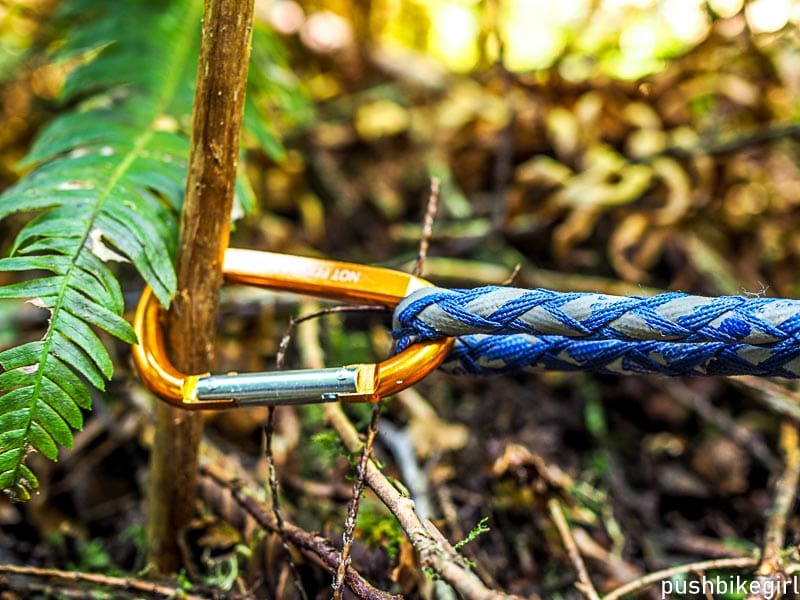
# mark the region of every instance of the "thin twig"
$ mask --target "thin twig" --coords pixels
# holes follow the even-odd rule
[[[414,502],[402,494],[380,471],[372,461],[367,461],[365,483],[381,500],[393,514],[419,556],[422,565],[431,569],[451,585],[465,600],[483,600],[505,598],[518,598],[488,588],[470,569],[466,562],[429,521],[421,519],[415,512]],[[355,453],[363,450],[362,441],[356,429],[338,403],[326,403],[323,407],[325,418],[337,433],[348,452]],[[302,354],[302,363],[311,368],[317,368],[324,364],[318,338],[319,334],[318,321],[311,321],[308,326],[298,330],[298,345]]]
[[[299,317],[290,319],[289,325],[280,341],[278,350],[276,356],[276,364],[278,369],[284,368],[285,357],[295,329],[301,323],[330,314],[335,314],[349,312],[357,313],[364,312],[375,312],[388,313],[390,309],[384,306],[368,305],[340,305],[317,310]]]
[[[353,495],[348,507],[348,515],[345,521],[339,565],[332,586],[334,600],[341,600],[343,591],[343,584],[350,559],[361,495],[368,465],[377,433],[382,408],[380,400],[374,405],[366,440],[361,450],[361,455],[353,488]],[[434,219],[438,208],[439,194],[439,178],[432,178],[420,242],[417,262],[414,269],[413,274],[417,276],[421,274],[429,248]],[[281,343],[279,358],[282,360],[290,334],[289,330]],[[290,325],[290,331],[297,324],[294,320]]]
[[[334,600],[341,600],[350,558],[361,495],[364,485],[365,465],[369,459],[377,432],[381,410],[380,403],[375,403],[366,443],[364,447],[353,487],[353,494],[348,509],[348,514],[345,524],[342,549],[332,585]],[[301,317],[292,319],[280,343],[276,359],[277,366],[280,370],[284,365],[285,355],[295,329],[301,323],[313,320],[325,315],[346,312],[387,312],[388,308],[381,306],[364,305],[362,306],[337,306],[314,311]],[[277,496],[277,480],[271,455],[271,435],[268,435],[267,444],[270,484],[274,496],[273,509],[277,522],[282,523]],[[272,408],[269,413],[268,428],[271,427],[273,412]],[[318,365],[322,364],[322,360],[317,360]],[[285,538],[282,543],[286,544]]]
[[[696,562],[673,567],[650,573],[621,586],[602,597],[602,600],[616,600],[645,588],[650,585],[672,577],[700,571],[716,569],[749,568],[756,567],[760,561],[755,557],[739,557],[735,558],[725,558]]]
[[[173,598],[179,596],[187,600],[204,600],[201,596],[185,593],[176,586],[169,586],[130,577],[120,577],[63,570],[6,564],[0,566],[0,573],[2,573],[77,583],[85,582],[122,591],[133,592],[153,597],[160,597]]]
[[[277,477],[272,449],[272,442],[274,430],[274,419],[275,407],[270,406],[265,431],[266,436],[265,445],[265,454],[268,464],[268,476],[272,499],[272,508],[280,536],[282,545],[287,555],[295,586],[304,600],[307,598],[297,568],[292,559],[283,527],[283,520],[280,507],[279,490],[279,481]],[[299,324],[325,315],[346,312],[388,312],[387,307],[370,305],[346,306],[336,306],[314,311],[297,318],[292,318],[280,342],[276,358],[276,367],[279,371],[285,367],[285,357],[295,329]],[[347,564],[337,569],[336,580],[341,588],[344,580]]]
[[[774,501],[770,512],[766,529],[762,556],[758,571],[758,576],[770,576],[781,569],[781,559],[780,554],[785,542],[785,536],[788,516],[795,503],[798,483],[800,476],[800,441],[797,424],[784,421],[781,426],[780,444],[785,464],[784,470],[775,484]]]
[[[200,475],[218,489],[228,492],[237,504],[263,529],[272,533],[279,533],[277,522],[273,511],[267,506],[247,494],[242,483],[237,480],[231,481],[209,465],[200,465]],[[283,520],[283,531],[287,540],[305,556],[331,573],[337,571],[339,563],[338,552],[326,538],[305,531],[285,520]],[[396,600],[400,597],[382,591],[374,587],[365,580],[352,567],[347,570],[345,582],[352,592],[360,598],[372,600]]]
[[[561,502],[556,498],[551,498],[548,502],[548,508],[551,518],[557,529],[570,559],[574,567],[579,580],[575,585],[578,590],[589,600],[600,600],[600,597],[591,580],[567,521],[562,508]]]
[[[265,438],[264,442],[265,454],[268,466],[268,479],[271,495],[271,506],[277,529],[287,560],[292,576],[293,584],[302,600],[307,600],[307,596],[298,570],[293,558],[286,535],[280,504],[280,488],[275,466],[274,455],[272,449],[272,443],[274,431],[274,420],[275,406],[269,406],[267,422],[264,433]]]
[[[502,281],[500,285],[505,286],[511,286],[515,284],[521,270],[521,264],[517,263],[512,271],[505,280]]]
[[[512,180],[513,174],[515,127],[517,120],[517,110],[513,101],[507,104],[509,114],[507,122],[499,132],[493,169],[493,194],[494,198],[492,210],[492,227],[494,231],[501,231],[504,226],[508,216],[509,204],[507,197],[507,191]],[[505,44],[501,41],[497,65],[501,73],[502,88],[504,95],[509,96],[514,83],[514,75],[505,67],[503,56]],[[498,34],[498,41],[502,39],[502,35]]]
[[[372,461],[367,463],[366,483],[394,515],[405,534],[419,555],[422,566],[430,568],[453,587],[459,594],[468,600],[476,600],[504,598],[517,598],[501,592],[488,589],[478,577],[470,569],[468,564],[429,521],[420,519],[416,513],[413,500],[404,496],[380,471]],[[340,438],[348,451],[355,452],[361,449],[362,443],[355,427],[338,404],[331,403],[324,406],[325,416]]]
[[[374,409],[368,437],[359,466],[358,472],[353,488],[353,496],[349,505],[343,538],[343,545],[332,586],[334,591],[333,596],[335,600],[340,600],[349,563],[361,493],[363,489],[364,471],[363,465],[367,462],[377,431],[377,425],[380,414],[380,403],[377,403]],[[295,329],[299,324],[325,315],[346,312],[364,312],[368,311],[387,312],[388,308],[381,306],[365,305],[361,306],[337,306],[315,311],[297,318],[292,318],[281,340],[276,358],[277,367],[281,369],[284,365],[285,355]],[[269,465],[269,472],[270,484],[274,496],[273,509],[278,523],[282,522],[277,497],[277,480],[271,455],[271,435],[267,437],[267,454]],[[274,409],[270,408],[267,428],[271,427]],[[285,538],[282,543],[286,544]]]
[[[784,469],[775,485],[775,496],[766,527],[762,555],[757,572],[757,576],[765,585],[760,589],[767,590],[767,579],[772,587],[788,572],[782,570],[781,551],[785,543],[786,530],[788,517],[796,501],[797,487],[800,476],[800,442],[797,423],[800,418],[800,397],[797,392],[769,381],[753,377],[734,378],[734,382],[757,392],[759,399],[774,411],[787,417],[781,424],[780,444],[784,461]],[[752,593],[748,598],[764,597]]]
[[[413,276],[421,276],[423,272],[425,262],[433,233],[433,224],[438,208],[440,189],[439,179],[432,176],[430,184],[430,192],[426,206],[426,210],[423,222],[422,232],[419,245],[418,257],[412,272]]]
[[[345,573],[350,561],[350,557],[360,503],[361,494],[363,490],[368,465],[378,431],[382,407],[382,398],[373,407],[371,418],[366,440],[362,448],[356,479],[353,486],[353,496],[350,502],[343,535],[343,543],[339,566],[332,586],[334,600],[341,600]],[[417,262],[413,271],[414,276],[421,275],[429,248],[432,235],[433,224],[438,207],[439,195],[439,178],[432,177],[430,187],[430,192],[426,208],[419,248]]]
[[[379,424],[382,406],[382,402],[378,401],[373,407],[367,438],[363,446],[357,472],[356,480],[353,485],[353,494],[348,509],[348,515],[345,522],[345,529],[342,536],[343,542],[342,550],[340,554],[339,565],[332,585],[334,600],[341,600],[346,570],[350,562],[350,557],[361,497],[364,487],[364,482],[366,475],[367,465],[370,459]]]

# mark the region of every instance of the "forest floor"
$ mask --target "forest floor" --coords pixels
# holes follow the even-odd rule
[[[288,159],[280,165],[252,155],[248,168],[263,209],[238,223],[231,245],[412,269],[417,256],[432,177],[440,183],[439,203],[422,275],[442,286],[467,287],[491,283],[622,294],[675,290],[708,295],[752,293],[798,297],[799,127],[790,124],[796,111],[798,73],[779,45],[756,48],[745,34],[713,31],[705,42],[658,74],[633,84],[599,76],[574,84],[552,72],[520,77],[495,66],[476,76],[455,76],[416,62],[417,57],[349,56],[344,63],[326,57],[305,67],[323,73],[336,92],[317,99],[314,123],[286,138]],[[536,598],[619,598],[622,584],[639,580],[642,598],[660,598],[682,582],[710,578],[776,581],[796,569],[800,522],[792,509],[800,464],[800,390],[792,383],[751,378],[675,378],[546,372],[470,379],[436,372],[412,389],[384,402],[374,454],[381,467],[361,500],[351,567],[376,589],[415,598],[445,592],[448,567],[474,573],[483,589]],[[4,599],[40,596],[86,598],[104,588],[110,597],[155,597],[178,586],[199,597],[329,597],[331,577],[321,537],[340,547],[358,456],[349,427],[367,433],[371,407],[343,405],[345,416],[319,406],[278,408],[269,449],[279,483],[287,546],[283,546],[271,511],[264,426],[268,409],[258,408],[208,416],[201,487],[203,504],[183,544],[187,568],[178,581],[147,589],[144,530],[153,399],[129,369],[128,349],[119,344],[115,378],[58,464],[30,457],[41,479],[41,491],[23,506],[0,499],[0,562],[97,575],[99,579],[59,579],[52,573],[6,574],[0,581]],[[318,311],[320,303],[233,287],[224,292],[217,348],[218,371],[271,370],[290,317]],[[293,331],[285,366],[336,365],[374,359],[390,352],[389,315],[332,314],[301,324]],[[438,558],[427,555],[402,530],[427,519],[456,550],[434,536]],[[390,482],[415,499],[413,511],[396,496],[390,511],[376,494]],[[35,331],[42,321],[34,312],[18,317],[20,336]],[[641,577],[675,565],[687,567],[646,587]],[[672,597],[743,597],[738,595],[675,593]]]

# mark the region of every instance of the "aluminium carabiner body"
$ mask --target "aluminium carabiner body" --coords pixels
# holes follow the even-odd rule
[[[134,362],[145,385],[167,402],[185,409],[224,409],[242,406],[290,404],[337,401],[373,402],[412,385],[427,375],[443,361],[453,345],[452,337],[414,345],[379,364],[356,364],[335,368],[219,375],[201,374],[183,374],[172,365],[167,357],[160,319],[160,307],[151,290],[147,287],[141,296],[133,323],[140,343],[132,348]],[[423,279],[394,270],[343,262],[240,249],[228,249],[224,257],[223,272],[227,283],[240,283],[342,301],[393,306],[413,291],[432,285]]]

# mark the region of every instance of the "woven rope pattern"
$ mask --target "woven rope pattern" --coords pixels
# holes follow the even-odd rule
[[[650,297],[625,297],[586,293],[561,293],[539,289],[529,290],[491,286],[469,290],[422,289],[408,296],[395,310],[395,336],[401,349],[413,342],[445,336],[459,336],[459,341],[443,367],[453,372],[485,375],[533,369],[578,370],[612,373],[659,373],[667,375],[732,375],[743,374],[800,378],[800,301],[774,298],[729,296],[713,298],[671,292]]]
[[[446,371],[457,374],[487,375],[539,370],[584,371],[614,374],[659,374],[671,376],[692,375],[717,375],[726,376],[746,374],[767,377],[800,378],[800,346],[783,342],[773,348],[743,344],[728,344],[721,342],[690,344],[654,341],[578,340],[561,336],[534,336],[523,334],[500,336],[479,334],[460,337],[442,367]]]

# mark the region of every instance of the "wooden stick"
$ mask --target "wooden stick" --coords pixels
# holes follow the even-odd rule
[[[471,569],[467,562],[452,546],[429,520],[420,518],[416,511],[414,501],[403,495],[370,459],[366,464],[365,483],[393,514],[419,556],[422,566],[430,568],[445,581],[465,600],[519,600],[520,597],[489,589]],[[349,453],[363,452],[363,444],[358,432],[342,408],[340,403],[325,403],[323,407],[325,419],[334,429]],[[304,366],[317,369],[323,365],[322,351],[319,342],[319,326],[317,320],[310,320],[307,326],[298,330],[298,344]]]
[[[167,318],[167,333],[172,359],[176,367],[185,373],[201,373],[209,370],[222,276],[221,271],[223,254],[228,245],[230,215],[234,192],[253,19],[253,0],[205,0],[202,42],[194,104],[191,150],[178,253],[177,270],[178,291]],[[202,426],[202,416],[159,403],[151,469],[148,523],[149,559],[159,572],[174,572],[179,566],[179,539],[194,514],[199,442]]]
[[[357,518],[366,475],[366,469],[370,459],[377,434],[381,413],[382,400],[373,405],[371,420],[365,442],[363,446],[354,483],[352,496],[348,509],[348,513],[345,523],[345,528],[342,538],[343,542],[339,560],[339,565],[334,577],[333,586],[333,600],[341,600],[343,596],[344,581],[350,561],[352,546],[355,540],[354,534],[357,522]]]
[[[759,561],[756,557],[734,557],[709,560],[680,565],[653,572],[623,585],[602,597],[602,600],[619,600],[623,597],[643,589],[652,584],[657,583],[675,576],[710,570],[735,569],[749,569],[758,565]]]
[[[244,484],[238,480],[231,480],[229,476],[225,476],[211,465],[201,465],[200,471],[203,477],[219,490],[230,493],[231,497],[243,511],[255,520],[259,527],[268,532],[280,534],[309,559],[313,561],[331,573],[335,573],[340,563],[338,553],[329,540],[319,535],[307,532],[285,520],[279,525],[274,513],[269,507],[249,495]],[[346,572],[345,583],[357,597],[367,600],[399,600],[400,597],[375,588],[350,566]]]
[[[420,519],[415,510],[414,501],[406,497],[383,475],[374,462],[370,461],[367,465],[365,481],[397,519],[400,526],[418,554],[422,565],[430,568],[454,588],[459,595],[468,600],[491,600],[514,599],[519,597],[487,588],[479,578],[472,572],[465,559],[455,550],[430,521]],[[338,403],[329,403],[324,405],[325,418],[336,431],[348,451],[357,452],[361,450],[362,443],[357,431]]]
[[[439,179],[433,176],[430,183],[430,191],[423,220],[423,224],[418,253],[418,257],[412,273],[416,276],[422,276],[425,262],[429,249],[431,239],[433,235],[433,224],[438,208],[440,190]]]
[[[548,502],[548,507],[551,518],[557,529],[578,577],[579,581],[575,585],[585,598],[592,600],[600,600],[600,597],[591,580],[566,518],[560,501],[556,498],[551,498]]]
[[[798,484],[800,477],[800,436],[797,425],[787,420],[781,424],[781,432],[780,443],[785,465],[782,473],[775,483],[773,495],[774,499],[772,507],[770,511],[764,538],[764,545],[760,564],[756,574],[760,576],[769,576],[778,572],[782,566],[781,552],[785,543],[788,518],[795,504]]]
[[[0,573],[5,574],[32,577],[39,579],[49,579],[77,584],[84,583],[89,583],[95,586],[115,589],[121,592],[134,592],[139,596],[145,596],[159,598],[174,598],[179,596],[186,600],[202,600],[202,596],[187,593],[174,586],[165,585],[130,577],[119,577],[75,571],[64,571],[57,569],[5,564],[0,566]],[[92,592],[98,592],[95,588]]]

